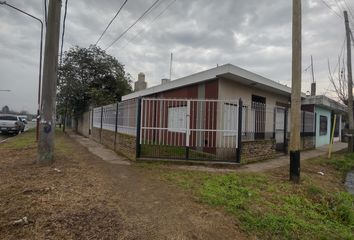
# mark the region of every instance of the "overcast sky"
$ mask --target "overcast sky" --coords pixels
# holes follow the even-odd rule
[[[174,57],[172,80],[181,77],[227,63],[233,64],[287,85],[291,87],[291,0],[161,0],[148,15],[107,51],[125,65],[126,69],[135,81],[139,72],[145,73],[149,87],[159,84],[162,78],[169,77],[169,63],[171,51]],[[38,80],[39,46],[40,27],[36,21],[5,6],[0,5],[0,89],[10,89],[12,92],[0,92],[0,107],[7,105],[12,109],[36,112]],[[328,78],[327,58],[334,68],[342,48],[345,36],[343,19],[336,15],[320,0],[303,0],[303,70],[310,64],[310,54],[314,57],[315,78],[317,82],[318,94],[333,96]],[[69,0],[66,26],[64,50],[76,45],[83,47],[95,43],[124,0]],[[155,0],[129,0],[124,8],[98,45],[104,49],[140,16]],[[43,0],[8,0],[7,2],[43,19]],[[354,10],[354,0],[325,0],[337,13],[342,15],[342,9],[348,5]],[[303,92],[309,91],[311,78],[310,71],[304,71],[303,76]],[[161,15],[159,14],[173,1],[172,5]]]

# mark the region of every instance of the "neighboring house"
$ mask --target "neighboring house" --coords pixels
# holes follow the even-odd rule
[[[316,148],[330,143],[331,134],[334,122],[334,115],[336,115],[336,121],[334,133],[334,141],[336,142],[341,140],[342,120],[347,111],[347,107],[323,95],[317,96],[309,96],[302,100],[302,110],[309,112],[315,113],[316,131],[316,140],[315,144]]]

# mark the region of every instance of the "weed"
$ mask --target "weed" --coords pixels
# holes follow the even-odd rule
[[[168,173],[165,178],[185,188],[191,189],[201,201],[212,206],[222,207],[228,212],[235,216],[243,230],[262,239],[354,239],[354,196],[334,189],[324,183],[313,181],[318,175],[308,175],[304,176],[300,185],[296,185],[274,178],[271,173],[263,174],[246,173],[240,174],[211,174],[182,171],[175,171],[172,173]],[[353,167],[354,161],[353,154],[336,155],[334,159],[318,158],[314,164],[323,164],[331,166],[339,172],[343,173]]]

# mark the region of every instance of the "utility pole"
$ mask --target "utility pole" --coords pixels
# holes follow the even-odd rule
[[[61,0],[50,0],[48,10],[48,22],[45,41],[44,66],[43,67],[43,78],[42,97],[41,112],[40,131],[38,145],[38,163],[50,163],[53,161],[54,143],[55,117],[56,91],[57,79],[58,59],[59,45],[60,23]]]
[[[313,57],[311,54],[311,63],[312,77],[312,83],[314,83],[315,82],[314,73],[313,61]]]
[[[290,144],[289,148],[290,152],[290,181],[296,183],[300,183],[300,133],[301,99],[301,59],[302,57],[301,40],[302,35],[301,30],[301,0],[293,0],[292,32],[292,80],[291,103],[291,123]]]
[[[173,58],[173,54],[171,51],[170,64],[170,81],[172,81],[172,70]]]
[[[39,72],[38,89],[37,108],[36,135],[36,139],[38,142],[39,133],[39,129],[40,109],[40,100],[41,84],[42,76],[41,78],[42,70],[42,61],[43,37],[43,24],[42,20],[20,9],[14,6],[9,4],[5,1],[1,2],[0,3],[1,5],[5,5],[11,8],[28,16],[36,20],[41,24],[40,43],[40,51],[39,56],[40,54],[39,67]]]
[[[347,40],[347,64],[348,84],[348,105],[349,125],[349,132],[348,151],[350,152],[354,152],[354,136],[353,138],[354,131],[353,110],[353,86],[352,75],[351,54],[351,29],[350,31],[348,16],[347,11],[344,11],[345,25]]]
[[[312,76],[311,91],[311,96],[315,96],[316,94],[316,86],[314,74],[313,59],[312,54],[311,57],[311,66]]]

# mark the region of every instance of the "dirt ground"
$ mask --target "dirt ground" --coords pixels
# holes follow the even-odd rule
[[[249,239],[246,235],[239,230],[236,220],[222,211],[199,203],[189,192],[154,177],[148,168],[113,164],[101,160],[90,153],[83,147],[65,135],[59,134],[57,138],[57,147],[54,164],[47,166],[41,166],[35,163],[36,157],[36,148],[34,142],[18,149],[13,147],[10,142],[4,147],[0,147],[0,239],[6,239]]]

